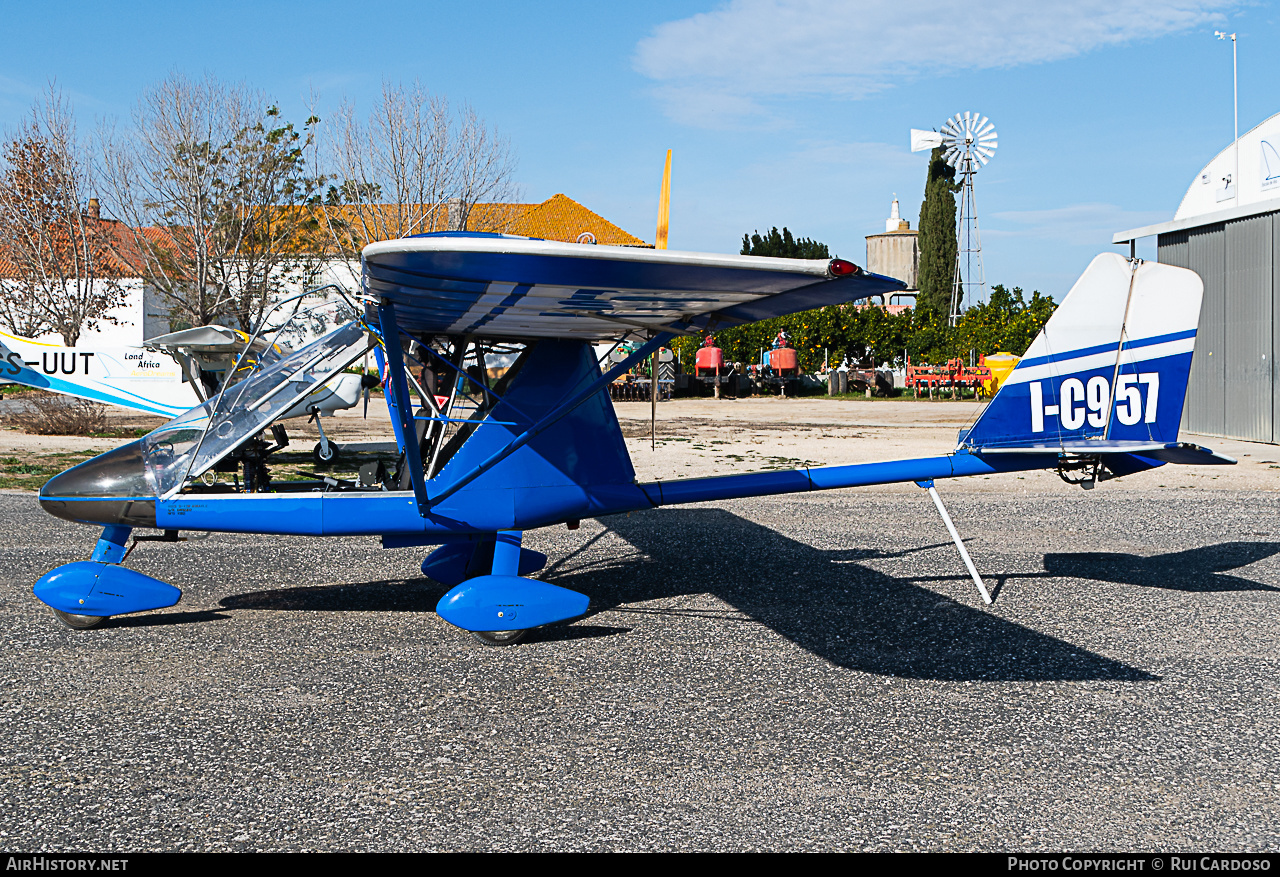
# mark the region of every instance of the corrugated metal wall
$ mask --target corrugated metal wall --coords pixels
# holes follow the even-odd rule
[[[1277,398],[1275,355],[1280,346],[1280,258],[1280,223],[1273,213],[1161,235],[1158,240],[1159,261],[1197,271],[1205,283],[1205,291],[1182,426],[1190,432],[1280,443],[1280,402]]]

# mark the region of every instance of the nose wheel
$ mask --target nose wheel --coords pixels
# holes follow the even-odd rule
[[[326,464],[331,463],[337,458],[339,451],[339,446],[326,440],[316,444],[312,452],[314,460],[320,464]]]
[[[83,630],[95,628],[102,624],[108,616],[94,616],[68,613],[56,609],[52,609],[53,614],[67,627],[78,630]]]
[[[529,630],[512,630],[508,631],[472,631],[472,636],[483,644],[496,647],[514,645],[523,640]]]
[[[311,414],[310,422],[315,424],[319,432],[320,440],[313,450],[313,457],[317,464],[323,465],[332,463],[337,457],[340,449],[337,445],[329,440],[324,431],[321,421],[321,415],[319,409],[313,406],[310,410]]]

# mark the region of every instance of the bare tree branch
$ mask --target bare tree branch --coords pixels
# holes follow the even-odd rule
[[[9,263],[0,284],[0,322],[16,334],[31,337],[57,331],[68,346],[74,346],[83,328],[95,328],[102,320],[110,320],[108,312],[123,303],[126,293],[120,279],[125,272],[112,253],[113,224],[101,220],[95,199],[88,199],[95,184],[93,169],[78,138],[72,108],[52,83],[46,95],[33,107],[30,117],[0,147],[0,256]]]
[[[339,255],[355,260],[366,243],[424,232],[467,229],[473,206],[481,198],[498,199],[512,197],[515,162],[508,142],[489,129],[469,106],[454,114],[444,98],[428,94],[416,81],[410,89],[384,82],[381,98],[366,122],[362,122],[351,104],[344,104],[337,113],[329,152],[331,184],[324,204],[325,227]]]
[[[196,83],[176,73],[146,93],[135,111],[134,130],[125,138],[108,131],[102,139],[104,177],[111,206],[132,230],[128,256],[165,300],[173,323],[195,325],[230,319],[248,331],[273,299],[317,269],[320,252],[319,224],[310,207],[324,181],[307,175],[306,153],[315,119],[309,119],[301,132],[280,119],[278,110],[262,95],[242,85],[227,85],[210,77]]]

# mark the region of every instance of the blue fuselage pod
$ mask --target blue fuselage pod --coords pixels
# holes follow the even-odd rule
[[[156,496],[145,475],[140,439],[88,460],[50,479],[42,488],[39,495],[40,504],[46,512],[73,522],[136,527],[156,527]]]

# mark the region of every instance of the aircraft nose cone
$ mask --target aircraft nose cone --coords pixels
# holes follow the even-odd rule
[[[50,479],[42,488],[39,495],[41,506],[49,513],[70,521],[93,524],[155,527],[155,495],[145,476],[140,439],[93,458]]]

